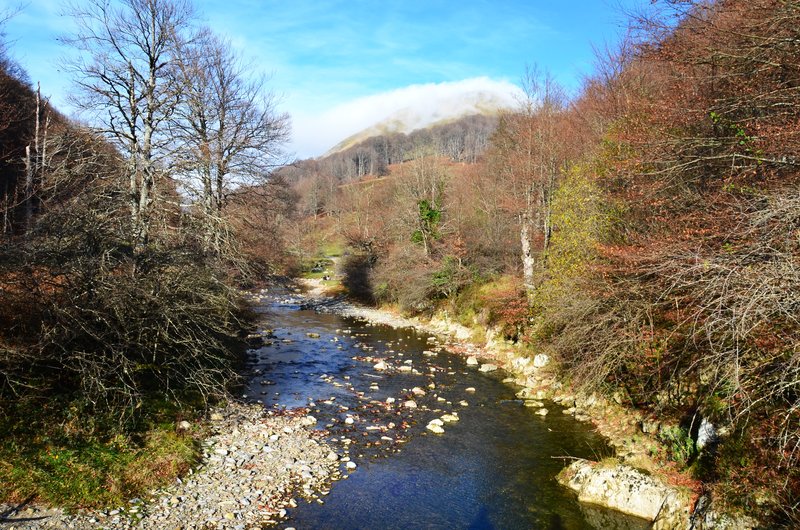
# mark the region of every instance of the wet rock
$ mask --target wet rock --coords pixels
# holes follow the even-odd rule
[[[467,387],[465,390],[465,392],[470,393],[475,393],[476,391],[477,390],[473,387]]]
[[[466,362],[467,366],[476,366],[480,363],[479,362],[476,357],[472,356],[471,356],[467,358]]]
[[[536,411],[536,414],[541,416],[545,416],[549,413],[548,409],[544,408],[540,408],[540,409]]]
[[[426,429],[436,434],[442,434],[446,431],[440,426],[433,424],[427,424]]]
[[[387,365],[384,361],[380,361],[373,366],[373,369],[377,371],[382,371],[387,370],[388,366]]]
[[[403,406],[406,408],[412,409],[416,409],[418,406],[416,402],[412,400],[408,400],[403,403]]]
[[[498,368],[497,366],[493,364],[488,363],[480,366],[479,371],[482,372],[491,372],[497,370]]]

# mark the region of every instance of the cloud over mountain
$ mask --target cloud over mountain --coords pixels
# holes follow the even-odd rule
[[[375,134],[391,132],[409,132],[441,121],[479,113],[485,114],[515,106],[520,95],[520,88],[510,82],[494,80],[484,76],[460,81],[414,85],[353,100],[316,115],[301,112],[293,114],[294,142],[292,147],[300,157],[318,156],[349,137],[375,126]]]

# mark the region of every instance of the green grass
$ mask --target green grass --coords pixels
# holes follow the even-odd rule
[[[323,244],[320,249],[320,253],[324,256],[329,257],[339,257],[343,255],[345,247],[344,243],[341,241],[330,241]]]
[[[199,445],[190,432],[178,432],[175,427],[181,416],[176,416],[172,406],[162,404],[148,411],[146,417],[153,420],[135,431],[124,434],[108,426],[99,428],[94,424],[90,430],[73,420],[38,416],[32,421],[3,421],[0,439],[0,499],[7,501],[19,501],[32,497],[44,504],[69,508],[118,506],[126,499],[143,495],[149,490],[172,481],[177,476],[187,471],[199,459]],[[31,417],[15,415],[18,419]]]
[[[335,272],[334,267],[334,261],[324,257],[317,257],[305,261],[302,265],[302,272],[301,277],[308,279],[321,279],[325,276],[333,276]],[[338,285],[339,282],[332,280],[328,280],[323,283],[326,285]]]

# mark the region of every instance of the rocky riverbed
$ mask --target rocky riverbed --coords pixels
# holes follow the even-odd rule
[[[601,467],[582,459],[583,473],[576,476],[593,478],[587,484],[601,483],[602,494],[588,495],[591,488],[563,478],[562,483],[576,492],[582,501],[641,517],[660,529],[677,528],[704,528],[747,529],[757,527],[756,522],[749,517],[728,515],[717,511],[707,497],[701,496],[699,483],[678,473],[669,462],[652,458],[652,453],[659,444],[654,436],[661,425],[657,419],[636,415],[624,406],[624,396],[609,399],[594,393],[588,394],[564,385],[560,380],[557,369],[546,355],[531,356],[494,336],[490,329],[485,336],[485,343],[477,344],[472,341],[473,330],[441,316],[430,319],[408,318],[385,311],[353,305],[343,299],[326,298],[322,289],[312,280],[306,284],[308,300],[305,306],[321,311],[334,313],[399,328],[410,327],[437,335],[449,351],[467,356],[467,364],[483,372],[492,371],[499,367],[511,375],[506,381],[519,387],[517,395],[527,407],[534,407],[538,415],[545,416],[550,412],[545,406],[544,400],[560,405],[562,413],[571,415],[578,421],[591,423],[616,451],[616,464],[609,459]],[[660,509],[647,511],[641,507],[654,499],[660,499]],[[639,494],[637,488],[649,479],[647,494]],[[573,477],[578,464],[574,464],[562,477]],[[644,478],[651,474],[659,478]]]
[[[214,434],[202,442],[203,461],[185,477],[143,499],[133,499],[126,505],[102,511],[70,515],[62,511],[34,506],[0,506],[0,524],[7,528],[88,530],[100,528],[112,530],[213,529],[249,530],[280,521],[288,509],[297,505],[296,495],[322,502],[332,481],[346,474],[353,465],[344,451],[336,452],[325,443],[318,432],[310,429],[317,421],[300,410],[279,412],[266,410],[262,405],[230,404],[223,408],[212,411],[209,418]]]

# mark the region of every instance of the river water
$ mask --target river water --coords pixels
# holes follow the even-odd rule
[[[264,300],[256,309],[262,315],[262,328],[273,330],[263,347],[251,350],[246,397],[270,407],[307,407],[339,454],[346,455],[359,466],[333,485],[329,495],[307,502],[302,499],[280,528],[353,530],[426,529],[520,529],[647,528],[642,522],[578,504],[573,494],[557,484],[554,477],[573,457],[596,459],[611,453],[603,440],[586,426],[563,414],[556,404],[545,402],[550,414],[541,418],[515,398],[515,386],[501,381],[507,376],[500,370],[486,374],[466,365],[465,358],[447,351],[426,334],[410,329],[395,329],[335,315],[300,309],[300,304],[285,300]],[[425,429],[429,421],[445,414],[457,415],[458,421],[444,423],[444,434],[435,434]],[[388,364],[389,370],[373,369],[380,360]],[[405,405],[413,399],[416,409]]]

